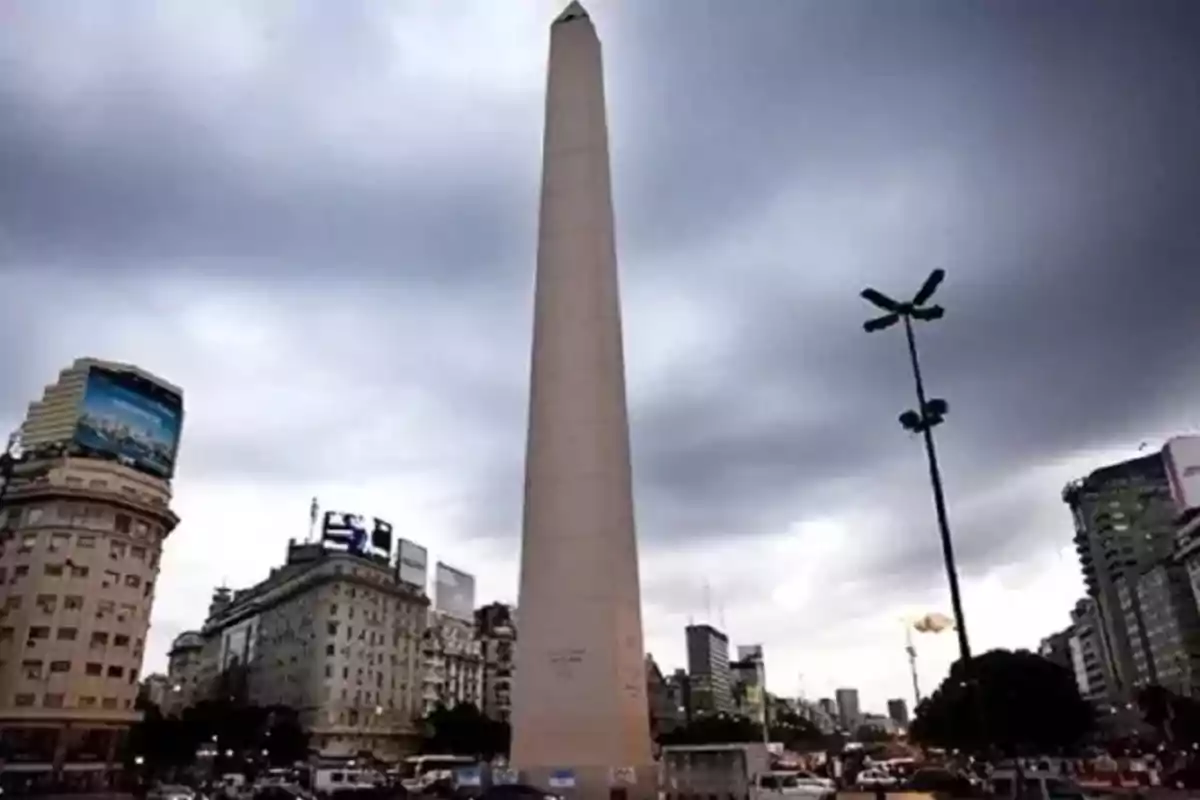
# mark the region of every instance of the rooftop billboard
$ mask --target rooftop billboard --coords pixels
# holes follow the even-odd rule
[[[183,417],[182,398],[176,393],[137,375],[93,366],[88,373],[74,437],[74,444],[82,450],[110,456],[126,465],[161,478],[169,479],[173,476]]]
[[[475,603],[475,580],[473,576],[438,561],[436,565],[435,580],[435,610],[459,619],[473,620]]]
[[[401,582],[417,588],[423,593],[427,591],[428,573],[428,552],[425,547],[404,539],[399,539],[396,567],[397,577]]]

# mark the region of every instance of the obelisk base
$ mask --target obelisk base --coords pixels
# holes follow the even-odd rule
[[[633,766],[631,775],[627,764],[616,770],[606,767],[589,766],[585,767],[521,768],[518,773],[522,783],[543,788],[550,794],[558,795],[568,800],[658,800],[658,764],[651,763],[643,766]],[[570,770],[574,777],[574,787],[552,786],[552,778],[559,777],[564,770]]]

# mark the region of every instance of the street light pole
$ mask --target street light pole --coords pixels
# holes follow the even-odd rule
[[[867,332],[881,331],[903,321],[918,402],[917,409],[904,412],[899,419],[905,429],[922,434],[926,450],[945,567],[948,580],[961,660],[968,669],[971,655],[943,489],[932,429],[943,421],[948,410],[946,401],[939,398],[927,399],[921,372],[912,321],[934,321],[945,315],[942,306],[926,306],[945,276],[944,270],[935,268],[910,302],[899,302],[872,288],[864,289],[860,296],[887,313],[863,323]]]
[[[952,540],[950,533],[944,493],[932,430],[934,424],[925,424],[921,426],[927,457],[944,562],[948,580],[961,659],[966,663],[971,659],[971,653],[965,623]],[[926,409],[927,403],[911,319],[911,315],[904,315],[903,318],[919,408]]]

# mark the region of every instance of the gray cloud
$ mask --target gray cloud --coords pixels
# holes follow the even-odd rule
[[[863,533],[864,569],[913,593],[935,586],[942,575],[920,450],[894,419],[913,402],[900,335],[865,336],[858,325],[871,312],[856,296],[867,283],[898,295],[913,289],[933,265],[948,268],[946,320],[919,332],[932,391],[951,400],[951,421],[939,431],[964,569],[974,573],[1065,542],[1070,523],[1054,517],[1056,485],[991,498],[994,486],[1071,452],[1141,435],[1147,425],[1177,424],[1199,389],[1186,368],[1197,359],[1200,231],[1190,218],[1200,203],[1198,16],[1192,3],[800,4],[779,1],[735,8],[711,2],[626,6],[598,20],[605,38],[631,363],[656,348],[675,354],[631,377],[640,524],[647,549],[778,533],[794,520],[870,505],[893,521]],[[390,23],[373,4],[351,4],[334,19],[313,4],[288,17],[252,7],[247,41],[203,24],[163,32],[135,5],[95,35],[58,35],[69,6],[50,3],[19,12],[0,37],[0,295],[23,298],[0,315],[0,421],[18,419],[27,401],[69,359],[100,346],[188,383],[190,412],[182,475],[198,481],[312,483],[337,475],[434,470],[455,485],[461,536],[515,539],[519,515],[542,76],[496,88],[482,64],[477,82],[427,82],[383,32]],[[287,334],[241,375],[241,347],[185,345],[183,307],[196,298],[238,300],[243,315]],[[661,309],[677,302],[699,320],[695,348],[672,345],[682,335]],[[236,381],[262,389],[272,377],[263,412],[237,407]],[[311,457],[297,460],[288,445],[302,440]]]

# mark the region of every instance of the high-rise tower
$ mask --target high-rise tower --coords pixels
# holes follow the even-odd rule
[[[587,12],[573,1],[551,26],[544,142],[519,607],[522,613],[514,680],[512,761],[530,781],[545,784],[556,771],[562,784],[572,774],[578,796],[608,796],[609,785],[624,785],[630,797],[649,794],[654,785],[644,662],[620,310],[600,42]]]

